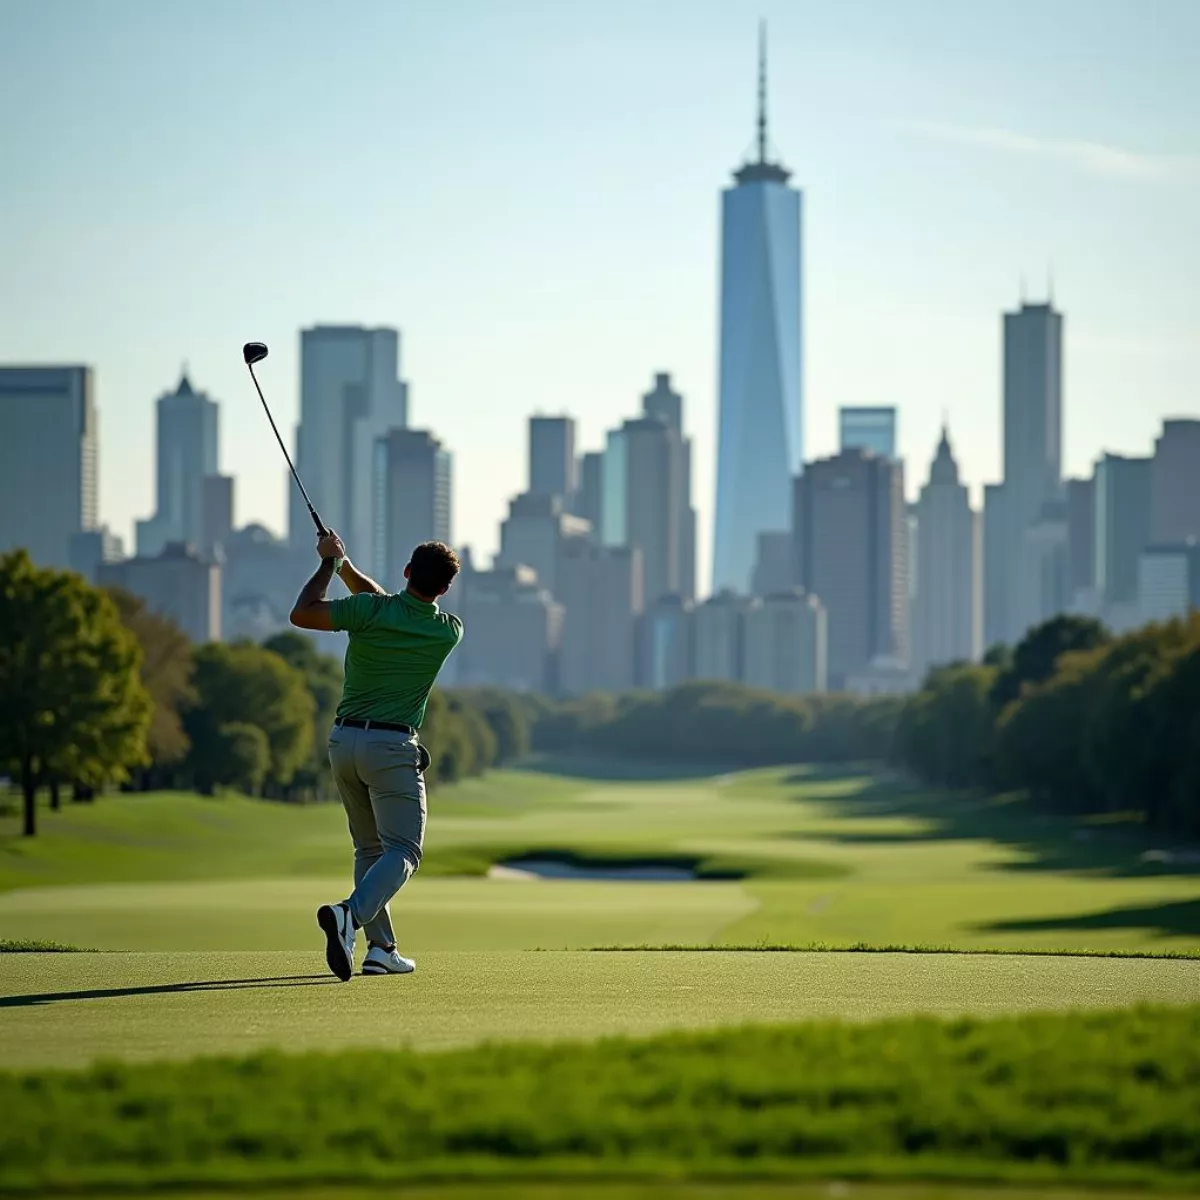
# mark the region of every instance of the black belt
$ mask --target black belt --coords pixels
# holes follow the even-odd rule
[[[338,727],[348,727],[367,730],[373,729],[415,735],[417,731],[407,724],[395,723],[366,719],[348,718],[335,718],[334,725]]]

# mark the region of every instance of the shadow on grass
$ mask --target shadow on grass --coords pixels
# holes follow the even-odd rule
[[[1020,933],[1053,932],[1063,930],[1090,931],[1135,929],[1167,934],[1200,936],[1200,900],[1134,906],[1077,914],[976,924],[973,929],[986,933]]]
[[[175,984],[93,989],[0,997],[0,1009],[42,1005],[59,1002],[126,997],[131,996],[265,988],[298,987],[337,983],[336,979],[328,975],[301,975],[240,980],[195,981]]]
[[[822,807],[825,816],[842,821],[904,821],[908,827],[804,833],[805,840],[825,840],[847,845],[898,845],[911,842],[950,841],[991,842],[1017,854],[1017,861],[996,863],[996,871],[1073,873],[1098,878],[1146,878],[1176,875],[1200,879],[1200,854],[1165,835],[1155,835],[1136,822],[1118,816],[1100,819],[1045,812],[1018,794],[996,795],[931,790],[900,780],[877,779],[856,790],[833,789],[823,794],[809,775],[798,774],[788,778],[791,784],[807,784],[805,792],[796,799]]]
[[[665,781],[714,778],[747,768],[735,764],[707,763],[678,761],[664,762],[615,756],[610,757],[594,755],[537,755],[516,764],[517,769],[533,773],[596,781]]]

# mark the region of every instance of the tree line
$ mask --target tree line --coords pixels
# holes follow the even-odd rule
[[[23,550],[0,556],[0,773],[17,781],[23,797],[25,834],[36,834],[38,791],[48,790],[52,807],[59,807],[61,790],[69,787],[75,800],[92,800],[98,790],[115,784],[134,789],[187,788],[210,794],[222,788],[283,800],[307,800],[333,795],[324,746],[341,692],[342,666],[299,633],[283,632],[258,645],[250,642],[193,645],[175,624],[126,591],[96,588],[75,573],[37,568]],[[479,688],[431,695],[422,737],[435,751],[426,779],[431,784],[455,781],[528,753],[533,714],[517,699],[495,689]]]
[[[519,759],[529,751],[764,765],[780,763],[892,763],[935,786],[1027,791],[1036,804],[1079,813],[1132,813],[1156,828],[1200,834],[1200,612],[1118,637],[1090,618],[1062,615],[1030,631],[1015,648],[995,647],[980,664],[962,663],[932,669],[917,692],[904,697],[786,696],[725,682],[691,682],[666,692],[598,694],[557,702],[485,688],[433,691],[421,735],[432,754],[427,783],[452,782]],[[54,806],[64,786],[85,800],[101,787],[231,789],[288,801],[331,795],[324,741],[341,693],[341,666],[298,633],[281,633],[262,643],[192,645],[176,626],[127,593],[97,589],[73,573],[36,568],[22,550],[0,556],[0,772],[18,780],[24,799],[26,833],[36,832],[36,792],[47,788]]]

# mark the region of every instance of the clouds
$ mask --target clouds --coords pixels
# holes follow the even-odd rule
[[[1084,173],[1136,180],[1157,181],[1200,178],[1200,156],[1148,154],[1105,143],[1080,140],[1039,137],[1001,128],[969,126],[937,122],[909,121],[897,123],[895,127],[912,136],[1027,157],[1038,157]]]

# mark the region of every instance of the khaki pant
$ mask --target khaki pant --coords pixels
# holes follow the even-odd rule
[[[333,776],[346,813],[354,851],[354,890],[348,901],[352,913],[372,944],[391,946],[396,942],[387,905],[392,896],[405,884],[420,864],[426,820],[426,798],[424,780],[419,768],[421,751],[416,735],[383,730],[333,726],[329,736],[328,747]]]

